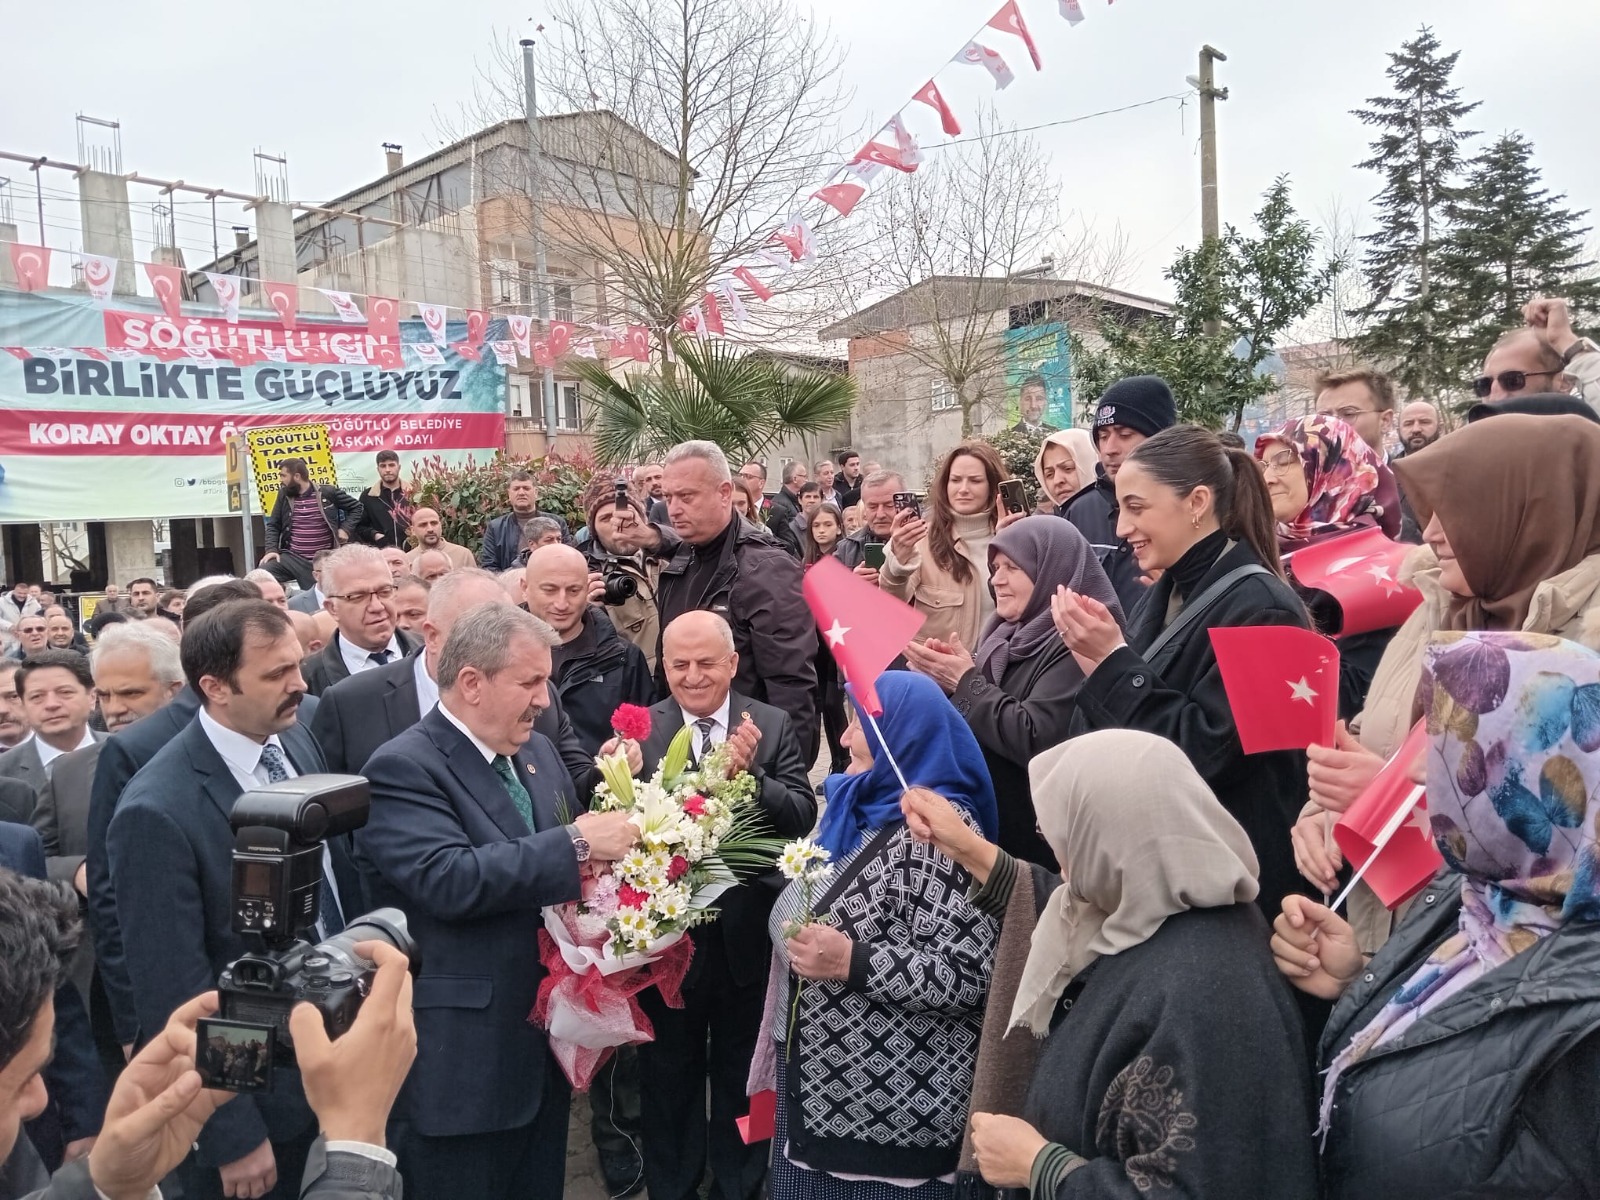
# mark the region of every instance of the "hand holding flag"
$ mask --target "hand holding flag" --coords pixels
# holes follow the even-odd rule
[[[1359,865],[1351,880],[1332,907],[1338,909],[1359,880],[1364,879],[1386,907],[1393,909],[1416,893],[1445,863],[1434,841],[1426,809],[1423,785],[1412,783],[1411,768],[1427,746],[1426,721],[1418,721],[1402,745],[1363,794],[1334,826],[1333,837],[1347,861]]]

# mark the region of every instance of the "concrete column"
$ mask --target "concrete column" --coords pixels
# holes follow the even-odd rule
[[[158,577],[154,548],[153,523],[149,520],[105,522],[109,579],[125,589],[130,580],[143,576]]]
[[[83,171],[78,176],[81,222],[84,250],[90,253],[117,257],[119,264],[114,290],[117,295],[134,295],[136,290],[133,235],[127,181],[120,176],[94,171]]]
[[[259,277],[264,280],[291,283],[297,280],[298,275],[293,216],[293,210],[287,205],[271,201],[255,204]]]
[[[9,252],[0,252],[0,286],[15,287],[15,275],[12,265]],[[0,222],[0,243],[15,242],[19,240],[18,228],[15,224]]]

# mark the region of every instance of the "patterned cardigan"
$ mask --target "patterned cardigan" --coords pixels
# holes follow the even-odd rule
[[[950,1174],[958,1161],[999,924],[968,902],[969,873],[930,847],[914,842],[903,823],[877,831],[858,852],[840,864],[816,908],[855,942],[848,979],[808,982],[800,992],[794,1034],[787,1045],[788,1157],[813,1169],[886,1178],[928,1179]]]

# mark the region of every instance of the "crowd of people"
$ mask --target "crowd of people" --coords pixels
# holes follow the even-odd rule
[[[1490,353],[1462,428],[1369,368],[1325,377],[1312,412],[1245,444],[1179,421],[1172,389],[1153,375],[1118,380],[1097,399],[1086,431],[1032,424],[1038,503],[983,441],[951,447],[927,486],[850,451],[768,472],[694,440],[588,488],[578,521],[541,510],[536,478],[518,471],[474,548],[446,541],[440,513],[413,503],[392,450],[360,496],[312,483],[303,460],[285,459],[261,565],[175,591],[134,579],[79,630],[45,587],[14,583],[0,602],[0,1074],[0,1197],[173,1196],[548,1197],[562,1192],[572,1089],[534,1021],[543,907],[580,899],[586,878],[638,842],[626,814],[589,811],[604,753],[649,775],[685,727],[697,759],[724,745],[777,838],[814,836],[833,866],[817,893],[769,872],[724,893],[717,921],[697,927],[679,1005],[641,993],[653,1039],[612,1056],[590,1090],[593,1144],[610,1194],[666,1200],[948,1200],[958,1192],[1028,1188],[1035,1200],[1174,1195],[1263,1198],[1589,1195],[1600,1163],[1592,1118],[1600,1026],[1600,415],[1571,390],[1600,375],[1600,348],[1575,335],[1561,301],[1537,301]],[[421,961],[375,947],[380,973],[355,1028],[330,1044],[315,1014],[295,1016],[297,1069],[223,1105],[191,1068],[230,1049],[194,1041],[221,970],[250,947],[233,923],[231,806],[252,787],[331,770],[370,781],[367,824],[326,844],[316,939],[383,905],[405,912]],[[1335,637],[1341,652],[1337,736],[1308,750],[1245,754],[1210,632],[1275,624]],[[1423,720],[1428,750],[1407,764],[1447,869],[1393,912],[1362,884],[1339,912],[1327,901],[1351,876],[1330,831]],[[921,631],[875,685],[882,716],[865,720],[801,593],[805,571],[826,557],[922,614]],[[1369,529],[1412,545],[1401,574],[1422,602],[1391,629],[1349,629],[1338,597],[1295,578],[1295,554]],[[776,1093],[774,1136],[746,1142],[736,1124],[764,1091]],[[630,742],[612,728],[619,704],[649,708],[651,735]]]

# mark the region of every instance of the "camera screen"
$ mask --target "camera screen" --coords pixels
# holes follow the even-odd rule
[[[255,897],[272,895],[272,865],[264,862],[246,862],[238,863],[236,869],[239,874],[239,887],[244,894]]]
[[[273,1026],[214,1019],[201,1019],[196,1026],[196,1068],[205,1087],[236,1092],[264,1092],[271,1090],[276,1034]]]

